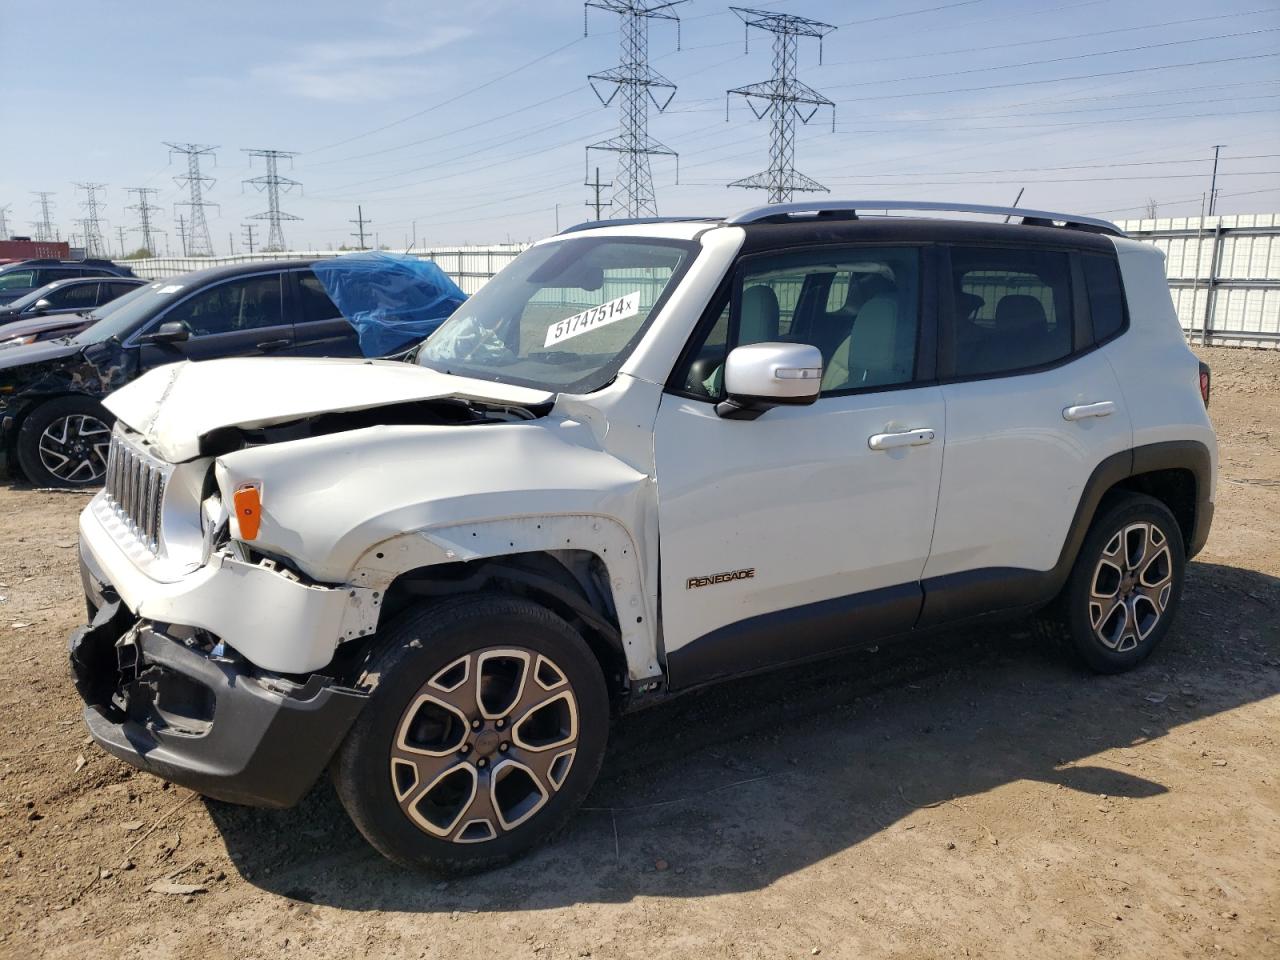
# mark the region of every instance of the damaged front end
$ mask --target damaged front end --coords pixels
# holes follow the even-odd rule
[[[140,620],[103,584],[100,607],[89,624],[76,630],[69,639],[69,657],[76,688],[85,702],[84,717],[92,737],[103,748],[126,763],[214,798],[253,806],[286,807],[297,803],[316,781],[366,702],[367,693],[320,674],[297,679],[258,669],[207,631]]]

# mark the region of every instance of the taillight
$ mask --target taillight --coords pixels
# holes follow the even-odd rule
[[[1199,362],[1199,383],[1200,391],[1204,405],[1208,408],[1210,399],[1211,383],[1211,372],[1209,366],[1203,362]]]

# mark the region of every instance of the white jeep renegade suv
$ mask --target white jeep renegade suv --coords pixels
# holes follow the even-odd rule
[[[70,658],[93,738],[124,761],[217,798],[272,807],[295,804],[327,766],[352,820],[377,849],[400,863],[463,872],[514,857],[564,824],[586,795],[601,765],[611,716],[712,681],[985,618],[1044,612],[1095,671],[1122,671],[1142,661],[1170,628],[1188,559],[1204,545],[1213,512],[1216,442],[1206,411],[1208,383],[1176,322],[1158,251],[1089,218],[1016,210],[1021,222],[858,216],[857,210],[946,208],[985,216],[1005,209],[877,202],[771,206],[732,218],[589,224],[536,244],[488,283],[419,348],[412,362],[262,358],[183,363],[156,370],[107,398],[116,423],[106,484],[80,518],[82,569],[92,623],[71,636]]]

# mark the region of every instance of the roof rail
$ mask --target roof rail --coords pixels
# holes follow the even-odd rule
[[[588,221],[567,227],[560,231],[560,235],[608,226],[627,226],[662,223],[707,221],[708,222],[720,222],[722,218],[715,216],[672,216],[664,217],[623,218]]]
[[[827,216],[844,215],[856,219],[858,209],[871,214],[877,211],[932,211],[985,214],[1021,218],[1021,223],[1028,225],[1050,226],[1061,223],[1068,228],[1125,236],[1124,232],[1113,223],[1099,219],[1069,214],[1013,207],[930,201],[902,201],[853,200],[808,203],[804,202],[771,205],[745,210],[727,219],[726,224],[735,225],[768,222],[785,222],[795,215]]]

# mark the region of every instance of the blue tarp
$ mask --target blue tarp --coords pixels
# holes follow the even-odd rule
[[[334,303],[357,331],[362,354],[369,357],[384,356],[401,351],[426,338],[468,297],[435,263],[410,256],[371,251],[315,261],[311,267]]]

